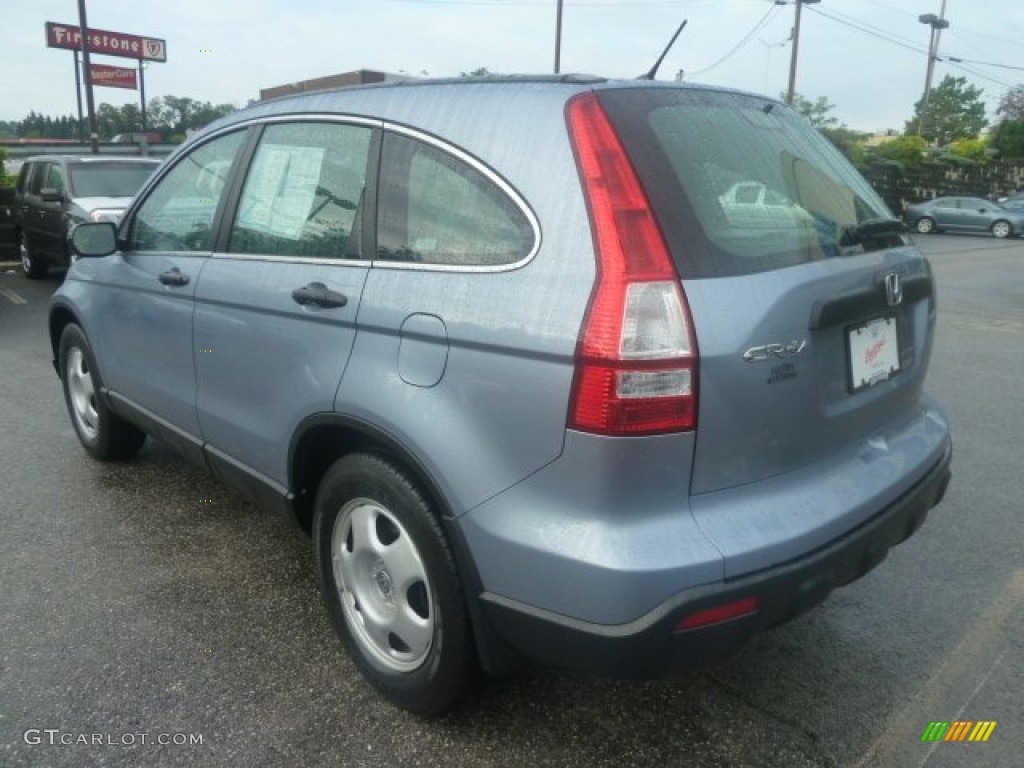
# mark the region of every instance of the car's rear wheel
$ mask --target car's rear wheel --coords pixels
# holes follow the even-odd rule
[[[315,506],[314,543],[322,591],[334,624],[359,670],[383,695],[402,708],[424,715],[436,714],[450,707],[460,695],[472,666],[473,648],[464,598],[452,553],[432,508],[410,477],[395,465],[373,454],[355,454],[340,459],[329,469],[320,485]]]
[[[48,271],[48,267],[46,263],[38,259],[32,254],[26,234],[23,231],[19,236],[19,254],[24,274],[30,279],[40,279],[45,277]]]
[[[74,324],[70,324],[65,327],[61,337],[58,360],[66,404],[76,433],[84,448],[95,458],[106,461],[130,457],[141,448],[146,438],[145,433],[112,412],[104,402],[100,394],[101,383],[91,349],[80,327]]]
[[[918,233],[925,234],[935,233],[936,229],[935,222],[931,217],[923,217],[918,219],[915,226]]]
[[[1002,220],[992,223],[990,230],[993,236],[1002,239],[1008,237],[1012,232],[1012,228],[1008,221]]]

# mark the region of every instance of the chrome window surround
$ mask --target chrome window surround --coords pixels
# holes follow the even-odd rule
[[[521,268],[533,260],[541,247],[541,231],[538,219],[532,209],[512,185],[488,166],[472,155],[430,134],[404,125],[383,120],[350,115],[315,113],[296,113],[258,118],[234,123],[210,134],[195,146],[228,132],[258,125],[299,122],[332,122],[373,127],[403,135],[428,144],[474,168],[504,193],[525,216],[533,232],[534,242],[527,255],[518,261],[503,265],[493,266],[445,265],[385,261],[373,259],[335,259],[212,252],[211,258],[309,264],[367,266],[377,269],[411,270],[436,272],[491,273],[511,271]]]

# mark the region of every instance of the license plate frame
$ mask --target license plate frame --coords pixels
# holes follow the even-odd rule
[[[849,384],[851,392],[859,392],[888,380],[900,370],[900,359],[899,336],[897,319],[891,315],[874,319],[847,329]]]

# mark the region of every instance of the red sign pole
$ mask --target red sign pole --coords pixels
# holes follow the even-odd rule
[[[142,122],[141,129],[143,133],[147,132],[146,102],[145,97],[144,72],[144,63],[141,57],[138,61],[139,82],[140,90],[141,122]]]

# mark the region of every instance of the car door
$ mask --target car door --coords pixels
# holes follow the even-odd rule
[[[37,251],[50,263],[65,264],[64,240],[66,233],[65,220],[65,208],[67,204],[67,182],[63,168],[56,162],[47,163],[45,175],[42,181],[42,186],[36,199],[37,211],[36,221],[38,227],[34,235]]]
[[[50,230],[60,225],[62,210],[60,200],[55,200],[54,195],[63,193],[62,175],[56,163],[44,161],[34,162],[26,178],[24,189],[18,212],[28,247],[34,258],[52,262],[56,239]]]
[[[95,300],[105,305],[90,313],[99,325],[85,330],[91,336],[105,384],[120,407],[133,410],[146,424],[147,428],[189,455],[200,457],[200,433],[195,404],[195,348],[193,338],[194,294],[199,277],[212,249],[225,189],[233,163],[243,144],[245,132],[240,130],[198,144],[177,159],[144,193],[142,198],[126,218],[120,232],[122,250],[103,260],[90,260],[88,277],[96,283]]]
[[[996,206],[981,198],[965,197],[959,199],[963,228],[978,231],[987,231],[995,219],[993,214],[996,210]]]
[[[373,125],[366,121],[306,121],[272,123],[263,128],[220,245],[204,269],[196,291],[197,398],[198,416],[211,467],[236,483],[254,478],[264,487],[285,488],[289,440],[301,421],[312,414],[332,411],[334,396],[347,363],[354,338],[356,315],[369,263],[363,259],[362,224],[368,165],[376,140]]]
[[[965,224],[964,219],[964,212],[961,210],[959,198],[940,198],[935,201],[932,212],[939,227],[943,229],[959,230],[964,228]]]

